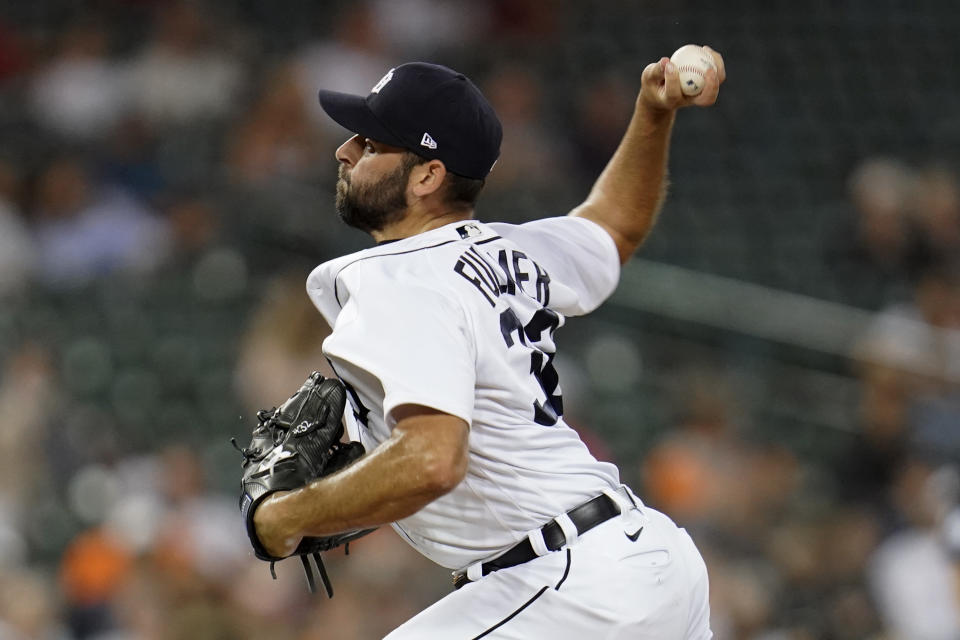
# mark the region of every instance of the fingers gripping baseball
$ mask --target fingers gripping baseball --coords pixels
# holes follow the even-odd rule
[[[705,74],[705,85],[703,91],[698,95],[694,97],[693,104],[697,106],[710,106],[714,104],[719,94],[719,89],[726,77],[724,62],[721,54],[708,46],[704,45],[702,49],[709,54],[713,61],[714,68],[708,69]]]
[[[655,110],[670,111],[689,106],[710,106],[716,102],[720,86],[726,79],[725,65],[721,54],[707,46],[702,46],[703,51],[709,55],[713,62],[712,66],[703,70],[703,87],[696,95],[685,95],[682,89],[680,71],[674,61],[665,57],[654,63],[647,65],[642,75],[639,102]]]
[[[642,75],[640,96],[641,102],[656,110],[671,111],[692,103],[691,99],[682,93],[677,67],[666,56],[660,60],[647,66]]]
[[[718,84],[722,84],[726,78],[725,64],[722,55],[707,45],[703,45],[702,48],[708,52],[713,59],[718,80]]]

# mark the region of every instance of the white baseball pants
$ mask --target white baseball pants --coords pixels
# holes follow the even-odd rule
[[[708,581],[705,563],[688,534],[660,512],[644,506],[611,519],[584,533],[572,545],[517,566],[496,571],[448,595],[389,634],[385,640],[508,640],[628,640],[707,640],[713,636],[709,626]],[[627,534],[635,534],[640,526],[644,528],[634,541]]]

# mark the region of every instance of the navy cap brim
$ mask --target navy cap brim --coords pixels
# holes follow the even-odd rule
[[[399,147],[407,147],[405,143],[385,127],[371,110],[364,97],[350,94],[325,90],[319,90],[319,102],[326,113],[336,122],[349,131],[375,141]]]

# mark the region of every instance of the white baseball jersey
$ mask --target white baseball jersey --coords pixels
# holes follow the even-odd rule
[[[334,330],[322,348],[348,389],[354,419],[348,421],[351,437],[362,442],[368,451],[388,438],[393,427],[391,410],[403,404],[423,405],[460,417],[470,425],[468,466],[465,478],[454,490],[393,526],[413,547],[442,566],[457,570],[496,555],[556,516],[620,484],[616,466],[596,460],[562,417],[562,395],[554,366],[554,334],[569,315],[585,314],[598,306],[617,286],[620,264],[614,242],[601,227],[583,218],[561,217],[514,225],[463,221],[336,259],[318,266],[308,278],[307,293]]]

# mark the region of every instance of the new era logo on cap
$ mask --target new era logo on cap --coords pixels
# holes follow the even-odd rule
[[[431,149],[437,149],[438,145],[430,135],[430,134],[425,132],[420,142],[421,146]]]

